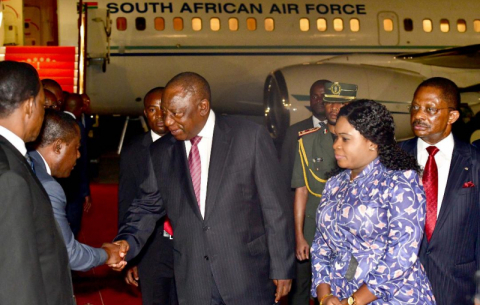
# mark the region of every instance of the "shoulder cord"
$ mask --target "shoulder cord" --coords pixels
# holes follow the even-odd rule
[[[306,187],[311,194],[317,197],[321,197],[322,195],[323,194],[318,194],[312,191],[308,183],[307,175],[305,167],[305,165],[308,166],[308,161],[304,147],[302,138],[300,138],[298,142],[299,142],[299,155],[300,155],[303,172]],[[311,175],[318,181],[322,183],[326,183],[327,180],[322,179],[315,175],[315,174],[310,168],[309,170]]]

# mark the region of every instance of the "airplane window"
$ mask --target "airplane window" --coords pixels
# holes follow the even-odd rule
[[[247,18],[247,29],[251,31],[252,31],[256,30],[257,26],[256,23],[256,19],[254,18]]]
[[[158,31],[163,31],[165,29],[165,25],[164,18],[160,17],[156,17],[154,20],[155,29]]]
[[[215,17],[210,19],[210,27],[212,31],[219,31],[220,29],[220,19]]]
[[[310,24],[309,23],[309,19],[307,18],[301,18],[300,21],[300,30],[303,31],[308,31],[309,29]]]
[[[118,17],[116,20],[117,30],[121,31],[125,31],[127,27],[127,21],[125,17]]]
[[[238,19],[236,18],[229,18],[229,29],[232,31],[238,31],[239,26]]]
[[[268,31],[273,31],[275,27],[274,23],[274,19],[272,18],[266,18],[265,21],[265,30]]]
[[[463,19],[458,19],[457,22],[457,31],[461,33],[467,32],[466,31],[466,21]]]
[[[135,26],[138,31],[144,31],[146,28],[146,21],[144,17],[137,17],[135,20]]]
[[[440,22],[440,28],[441,32],[449,32],[450,28],[450,25],[448,19],[441,19]]]
[[[404,20],[404,30],[409,32],[412,31],[413,31],[413,23],[412,19],[408,18],[407,18],[405,19]]]
[[[424,19],[423,22],[423,30],[426,32],[432,32],[433,28],[432,21],[429,19]]]
[[[474,20],[474,31],[476,32],[480,32],[480,20],[476,19],[478,20]]]
[[[192,19],[192,29],[195,31],[200,31],[202,28],[202,19],[197,17],[193,18]]]
[[[387,32],[391,32],[395,29],[394,28],[393,20],[389,18],[387,18],[383,20],[383,26],[385,31]]]
[[[173,26],[176,31],[180,31],[183,30],[183,18],[179,17],[175,17],[173,20]]]
[[[333,26],[335,31],[343,31],[344,26],[343,23],[343,19],[339,18],[335,18],[333,21]]]
[[[317,20],[317,27],[318,31],[321,31],[322,32],[327,30],[327,22],[325,18],[320,18],[318,19]]]
[[[350,19],[350,30],[353,32],[358,32],[360,29],[360,24],[359,19],[355,18],[351,18],[353,19]]]

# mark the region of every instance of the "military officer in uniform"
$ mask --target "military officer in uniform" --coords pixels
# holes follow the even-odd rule
[[[297,275],[292,288],[289,304],[294,305],[308,305],[310,300],[311,268],[309,251],[315,232],[316,222],[315,217],[317,208],[327,179],[327,174],[336,167],[336,162],[333,149],[333,145],[336,120],[340,108],[355,99],[357,91],[357,85],[335,82],[327,82],[325,86],[325,93],[323,99],[328,124],[321,122],[320,126],[298,132],[298,141],[291,183],[291,187],[295,189],[294,211],[295,215],[296,252],[297,262]]]

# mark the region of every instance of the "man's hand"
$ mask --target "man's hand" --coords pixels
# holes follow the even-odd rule
[[[120,246],[116,244],[108,243],[103,243],[102,247],[106,252],[108,256],[107,260],[104,264],[110,265],[117,264],[124,260],[125,255],[124,253],[121,257],[120,254]]]
[[[275,303],[278,303],[282,297],[286,296],[290,291],[291,287],[292,281],[291,279],[286,279],[284,280],[273,280],[274,283],[277,287],[275,295]]]
[[[296,256],[299,261],[301,261],[309,259],[309,256],[310,248],[306,240],[302,235],[301,237],[297,237],[296,240]]]
[[[85,199],[83,207],[84,207],[84,212],[87,213],[88,213],[91,207],[92,203],[91,196],[89,195],[84,197],[86,198]]]
[[[125,280],[127,284],[132,285],[138,287],[138,282],[139,278],[138,274],[138,270],[137,266],[134,266],[127,270],[125,277]]]
[[[124,259],[129,249],[129,245],[127,241],[123,240],[120,240],[113,243],[114,244],[119,246],[119,252],[118,250],[119,255],[122,259],[123,260],[118,263],[108,264],[110,268],[115,271],[119,271],[123,270],[123,269],[127,263]]]

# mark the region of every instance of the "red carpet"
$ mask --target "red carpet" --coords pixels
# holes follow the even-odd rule
[[[141,305],[141,298],[139,290],[135,287],[127,285],[124,281],[122,273],[112,271],[106,266],[101,266],[86,272],[74,272],[73,277],[74,289],[77,305]],[[117,197],[118,185],[108,184],[91,184],[92,207],[88,213],[84,213],[82,221],[82,228],[79,234],[79,241],[94,247],[99,247],[105,242],[110,242],[116,236],[117,230],[117,220],[118,216],[117,205]]]
[[[74,272],[73,277],[74,289],[77,305],[141,305],[141,295],[138,288],[128,285],[124,282],[123,273],[112,271],[106,266],[101,266],[86,272]],[[114,184],[91,184],[92,207],[88,213],[84,213],[82,221],[82,228],[79,234],[79,241],[88,245],[95,247],[100,247],[103,243],[112,241],[117,232],[118,206],[118,185]],[[283,298],[281,304],[286,305],[286,298]]]

